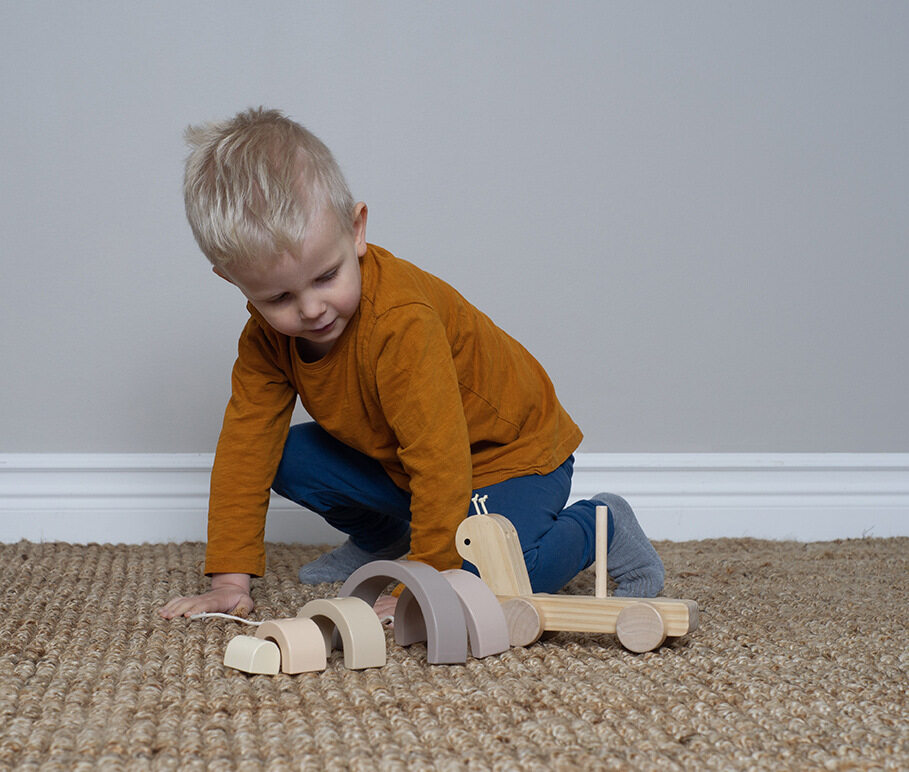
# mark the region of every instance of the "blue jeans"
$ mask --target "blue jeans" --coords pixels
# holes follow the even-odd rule
[[[410,519],[410,494],[396,486],[379,463],[336,440],[315,423],[311,422],[291,427],[272,488],[279,494],[322,516],[330,525],[347,534],[355,545],[369,552],[375,552],[401,538],[408,531]],[[516,526],[532,587],[535,592],[556,592],[593,562],[595,554],[595,502],[581,500],[565,508],[570,491],[574,456],[548,475],[530,474],[478,489],[474,493],[487,497],[487,511],[503,515]],[[607,538],[613,538],[613,520],[610,512]],[[476,568],[465,561],[464,568],[476,574]]]

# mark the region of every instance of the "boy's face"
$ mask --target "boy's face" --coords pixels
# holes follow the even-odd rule
[[[366,204],[360,203],[356,205],[352,233],[340,228],[333,212],[324,207],[308,224],[303,244],[295,250],[255,265],[240,265],[213,269],[215,273],[238,287],[269,324],[277,331],[300,340],[308,357],[319,358],[328,353],[339,338],[358,308],[361,292],[359,260],[366,252],[365,230],[367,215]]]

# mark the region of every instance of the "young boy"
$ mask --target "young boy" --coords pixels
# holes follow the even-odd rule
[[[242,335],[212,473],[205,573],[211,575],[211,590],[199,596],[174,598],[159,611],[165,618],[214,611],[246,613],[253,609],[249,578],[265,571],[264,528],[270,488],[315,512],[350,538],[341,546],[300,569],[303,583],[342,581],[364,562],[408,556],[441,570],[462,566],[453,538],[475,495],[488,496],[485,507],[510,519],[517,529],[534,591],[555,592],[594,561],[596,504],[610,506],[608,564],[619,595],[653,597],[663,588],[663,566],[625,500],[606,493],[565,508],[570,491],[573,455],[583,435],[558,402],[552,383],[538,361],[446,283],[366,241],[367,206],[354,200],[330,151],[314,136],[279,111],[249,110],[226,122],[189,129],[185,187],[186,212],[196,240],[218,276],[235,285],[247,299],[250,316]],[[289,428],[297,395],[314,421]]]

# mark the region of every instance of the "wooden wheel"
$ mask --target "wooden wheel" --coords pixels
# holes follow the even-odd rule
[[[510,645],[515,646],[527,646],[538,641],[543,632],[543,622],[539,612],[528,597],[513,597],[501,602],[503,612],[508,626]]]
[[[628,650],[637,653],[641,653],[653,650],[660,646],[665,640],[665,627],[659,611],[652,605],[643,601],[622,609],[616,620],[616,633],[619,641]]]

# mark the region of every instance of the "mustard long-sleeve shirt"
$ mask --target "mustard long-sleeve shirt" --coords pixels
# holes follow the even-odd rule
[[[461,565],[453,540],[457,526],[467,514],[473,489],[531,473],[547,474],[559,466],[578,446],[583,435],[558,401],[551,382],[541,365],[519,344],[442,280],[372,244],[361,261],[362,293],[359,308],[332,349],[324,358],[307,364],[298,354],[294,339],[274,331],[254,309],[242,333],[232,376],[232,395],[226,410],[211,478],[206,573],[246,573],[261,576],[265,569],[264,529],[270,489],[280,460],[297,394],[311,418],[338,440],[380,462],[395,484],[411,493],[411,557],[443,570]]]

